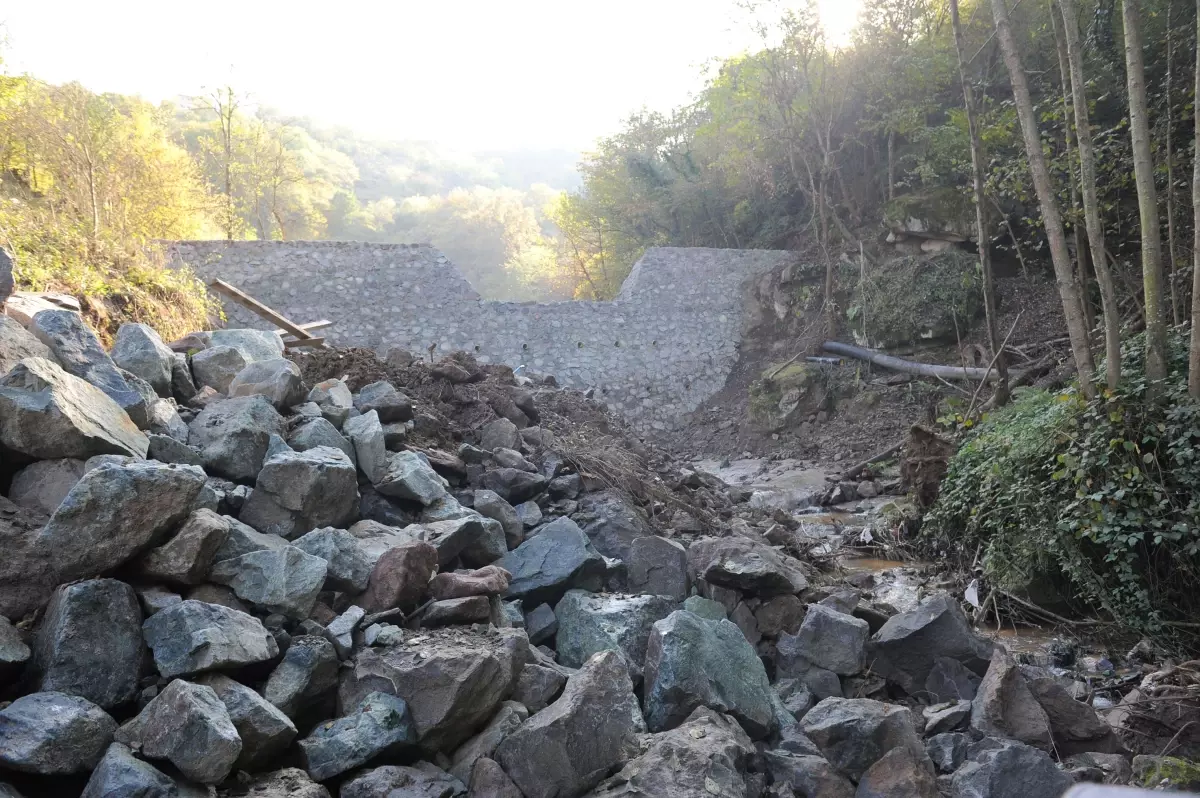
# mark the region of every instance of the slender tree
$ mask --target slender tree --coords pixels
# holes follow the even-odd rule
[[[1038,126],[1027,81],[1011,26],[1005,0],[991,0],[998,42],[1009,74],[1031,174],[1041,210],[1059,294],[1063,304],[1068,333],[1082,393],[1090,400],[1095,394],[1093,382],[1095,367],[1083,314],[1082,302],[1071,264],[1060,213],[1042,148]]]
[[[981,266],[987,331],[997,370],[998,382],[995,397],[996,407],[1005,404],[1009,395],[1007,366],[996,324],[996,308],[994,286],[991,263],[984,182],[983,153],[971,84],[967,74],[965,50],[957,0],[950,0],[950,9],[970,140],[973,172],[973,184],[977,239]]]
[[[1174,60],[1173,1],[1168,0],[1166,29],[1167,63],[1165,79],[1166,113],[1164,114],[1165,136],[1164,148],[1167,173],[1166,188],[1167,233],[1168,251],[1168,281],[1172,324],[1177,325],[1182,324],[1182,311],[1178,294],[1175,221],[1175,193],[1173,127],[1174,106],[1173,101],[1173,64]]]
[[[1121,365],[1120,319],[1113,276],[1107,259],[1104,229],[1101,221],[1097,188],[1095,152],[1091,132],[1077,11],[1074,0],[1059,0],[1071,77],[1075,127],[1079,153],[1080,185],[1086,226],[1093,267],[1101,294],[1106,346],[1106,381],[1109,388],[1115,388],[1120,381]]]
[[[1163,315],[1161,241],[1144,72],[1140,15],[1136,0],[1123,0],[1122,5],[1127,75],[1129,115],[1135,178],[1139,205],[1146,337],[1146,377],[1151,384],[1166,377],[1166,330]]]
[[[1191,306],[1191,326],[1189,360],[1189,376],[1188,389],[1191,396],[1200,400],[1200,103],[1194,103],[1195,129],[1192,188],[1193,210],[1193,276]],[[1195,74],[1196,87],[1200,87],[1200,47],[1197,47]],[[1197,12],[1196,21],[1198,42],[1200,40],[1200,0],[1197,0]]]

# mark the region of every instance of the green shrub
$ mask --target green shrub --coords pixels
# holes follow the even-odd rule
[[[865,289],[860,289],[857,273],[842,283],[851,293],[852,299],[846,313],[857,340],[869,346],[893,347],[925,340],[955,340],[957,335],[965,335],[982,310],[982,290],[978,257],[956,248],[935,255],[898,257],[885,262],[868,274]]]
[[[1022,391],[1013,404],[994,414],[969,435],[951,462],[938,499],[924,523],[922,535],[935,548],[970,558],[982,547],[986,574],[1001,587],[1020,589],[1047,579],[1065,581],[1077,597],[1110,614],[1119,624],[1173,647],[1196,650],[1200,644],[1196,631],[1173,624],[1193,622],[1200,607],[1197,589],[1200,565],[1200,406],[1186,395],[1186,340],[1177,336],[1170,343],[1170,372],[1158,400],[1147,399],[1141,337],[1127,342],[1122,386],[1087,403],[1075,392]]]

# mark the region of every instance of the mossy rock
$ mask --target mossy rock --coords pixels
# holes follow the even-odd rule
[[[886,262],[868,274],[864,307],[863,297],[857,290],[847,315],[857,341],[864,345],[879,348],[896,347],[921,341],[953,341],[957,336],[966,334],[983,309],[982,287],[977,256],[955,249],[928,256],[904,256]]]
[[[814,387],[814,372],[806,363],[795,362],[786,364],[773,364],[764,369],[759,379],[753,382],[750,387],[749,413],[752,421],[759,426],[772,430],[782,429],[791,422],[799,409],[807,405],[812,398],[811,394]]]
[[[952,187],[938,187],[894,198],[885,205],[883,213],[884,224],[893,234],[961,241],[975,239],[974,210],[970,201],[959,190]]]
[[[1173,790],[1193,790],[1200,787],[1200,764],[1179,757],[1142,755],[1133,758],[1134,783],[1148,789],[1163,787]]]

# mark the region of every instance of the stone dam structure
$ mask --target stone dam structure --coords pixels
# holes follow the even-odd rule
[[[747,286],[757,275],[791,262],[795,255],[784,251],[683,248],[652,248],[637,262],[615,301],[522,303],[483,300],[453,264],[432,246],[336,242],[257,242],[189,241],[170,244],[172,262],[189,266],[203,279],[224,279],[299,323],[329,318],[335,325],[322,333],[330,344],[376,348],[394,344],[426,357],[460,349],[473,353],[482,362],[501,363],[555,376],[561,384],[581,389],[595,388],[596,396],[645,431],[670,429],[723,386],[736,361],[746,313]],[[273,326],[241,307],[227,301],[224,308],[231,324],[261,328]]]

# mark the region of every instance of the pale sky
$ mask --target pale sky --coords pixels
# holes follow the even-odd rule
[[[76,79],[92,90],[137,94],[153,101],[200,93],[202,87],[228,83],[286,114],[309,116],[384,139],[429,139],[457,149],[561,147],[586,151],[598,137],[614,132],[624,117],[642,106],[664,111],[681,104],[703,84],[699,69],[707,62],[753,48],[757,42],[735,0],[420,0],[365,1],[181,0],[10,0],[0,5],[0,21],[7,44],[1,52],[9,74],[26,72],[55,84]],[[859,0],[819,0],[829,36],[837,38],[852,26]]]

